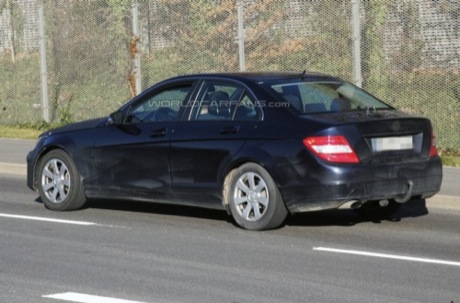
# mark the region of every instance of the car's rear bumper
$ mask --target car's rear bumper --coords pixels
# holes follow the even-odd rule
[[[352,201],[363,202],[371,200],[392,199],[398,199],[402,202],[414,197],[426,198],[435,194],[440,190],[442,179],[442,163],[438,156],[426,161],[377,166],[367,166],[357,165],[344,167],[325,165],[321,165],[315,168],[314,178],[298,178],[298,182],[288,184],[280,187],[281,194],[289,211],[293,213],[313,211],[338,208]]]

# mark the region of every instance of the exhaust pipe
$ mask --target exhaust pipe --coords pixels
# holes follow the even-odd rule
[[[399,203],[404,203],[408,201],[411,198],[413,190],[413,185],[414,185],[413,181],[409,180],[407,183],[408,187],[408,189],[406,193],[403,197],[397,197],[396,196],[395,201]]]
[[[379,206],[382,207],[387,207],[389,204],[390,203],[388,199],[384,199],[379,201]]]
[[[414,183],[410,179],[407,183],[408,188],[406,193],[402,196],[400,196],[393,199],[398,203],[403,203],[407,202],[412,196]],[[366,201],[352,200],[340,205],[338,209],[357,209],[361,208]],[[390,203],[389,199],[381,199],[383,200],[378,200],[378,204],[381,208],[386,207],[390,205]]]
[[[343,204],[338,208],[341,209],[357,209],[361,207],[363,203],[362,201],[352,200]]]

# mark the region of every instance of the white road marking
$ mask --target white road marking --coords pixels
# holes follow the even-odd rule
[[[20,164],[8,163],[0,162],[0,171],[3,173],[18,175],[26,176],[27,174],[27,166],[24,164]]]
[[[40,221],[58,223],[69,224],[78,225],[89,226],[98,225],[97,223],[91,222],[80,221],[68,220],[57,219],[41,217],[31,216],[16,215],[10,214],[6,214],[0,213],[0,217],[10,218],[28,220]]]
[[[408,261],[417,262],[427,263],[438,264],[453,266],[460,266],[460,262],[442,260],[436,259],[422,258],[406,256],[387,254],[369,252],[353,250],[347,250],[330,248],[322,247],[314,247],[313,250],[320,251],[336,253],[356,255],[372,257],[391,259]]]
[[[45,295],[41,296],[44,298],[48,298],[66,301],[84,303],[145,303],[145,302],[126,300],[109,297],[105,297],[72,292],[68,292],[65,293]]]

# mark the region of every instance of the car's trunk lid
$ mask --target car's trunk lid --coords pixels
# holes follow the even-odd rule
[[[429,120],[424,118],[415,117],[403,112],[395,110],[362,110],[360,111],[340,112],[309,115],[309,118],[319,121],[334,125],[334,129],[340,134],[346,137],[363,164],[380,165],[410,161],[418,161],[424,158],[429,158],[431,145],[432,135],[431,124]]]

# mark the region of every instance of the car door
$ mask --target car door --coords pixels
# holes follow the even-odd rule
[[[114,196],[141,200],[168,201],[171,196],[171,180],[169,156],[169,142],[175,126],[182,116],[184,109],[183,104],[187,102],[192,90],[193,82],[183,82],[170,85],[152,91],[133,103],[124,115],[123,122],[107,126],[103,135],[96,139],[93,153],[96,172],[96,180],[92,183],[97,185],[102,196]]]
[[[254,130],[263,116],[262,109],[258,106],[254,95],[243,85],[235,82],[216,80],[206,80],[201,83],[200,91],[193,104],[186,113],[186,119],[177,124],[171,138],[171,166],[173,198],[178,201],[182,201],[196,206],[221,207],[221,195],[219,181],[223,170],[226,166],[237,153]]]

